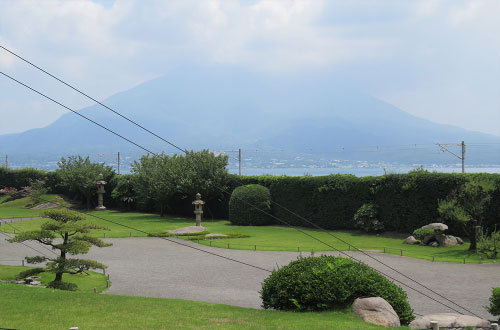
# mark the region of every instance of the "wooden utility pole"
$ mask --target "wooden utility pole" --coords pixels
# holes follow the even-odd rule
[[[440,147],[440,151],[444,152],[445,151],[453,155],[462,161],[462,173],[465,173],[465,160],[466,146],[464,142],[462,140],[460,144],[449,144],[435,143]],[[461,156],[458,155],[446,148],[448,146],[460,146],[461,148]]]
[[[118,152],[117,157],[117,165],[118,175],[120,175],[120,152]]]

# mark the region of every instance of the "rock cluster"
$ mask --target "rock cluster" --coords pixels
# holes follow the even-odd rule
[[[31,277],[27,277],[22,280],[16,281],[16,284],[20,284],[36,286],[41,286],[40,277],[36,276],[29,276]]]
[[[481,328],[484,329],[491,329],[489,321],[472,316],[464,315],[453,313],[440,313],[436,314],[431,314],[420,317],[411,322],[408,326],[412,329],[430,329],[430,321],[437,321],[440,328],[456,328],[460,329],[468,327],[475,327],[475,329]]]
[[[403,241],[403,244],[417,244],[425,246],[441,247],[445,247],[461,245],[465,242],[459,237],[444,234],[444,231],[448,229],[448,226],[442,223],[431,223],[420,228],[423,229],[430,229],[434,230],[434,234],[426,235],[421,241],[417,240],[414,236],[410,236]]]

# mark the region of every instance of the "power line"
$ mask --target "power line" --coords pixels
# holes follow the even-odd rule
[[[53,78],[84,96],[88,98],[109,110],[126,120],[151,134],[172,146],[177,149],[183,152],[187,153],[187,151],[181,148],[151,131],[134,121],[130,119],[125,116],[102,103],[96,99],[83,92],[75,87],[67,83],[61,79],[55,76],[38,66],[17,54],[1,45],[0,44],[0,48],[1,48],[13,55],[32,66]]]
[[[121,135],[89,118],[57,101],[50,97],[29,86],[14,78],[10,76],[5,73],[0,71],[0,75],[1,74],[21,85],[42,96],[64,108],[91,122],[100,127],[115,135],[136,146],[146,151],[147,152],[152,153],[154,153],[149,150]]]
[[[42,252],[28,245],[23,242],[15,242],[21,244],[37,252],[38,253],[42,254],[43,255],[48,258],[49,258],[49,256]],[[12,237],[5,233],[0,231],[0,233],[8,237],[8,238],[12,238]]]
[[[66,106],[29,86],[2,72],[0,73],[21,85],[52,101],[53,102],[69,110],[85,119],[86,119],[117,136],[156,156],[158,156],[157,154],[126,138],[110,129],[75,111]],[[452,301],[430,289],[424,285],[418,282],[399,272],[398,273],[411,280],[439,296],[451,302],[457,306],[469,312],[474,315],[476,315],[465,308]],[[293,212],[285,208],[279,204],[273,201],[271,202],[293,214]],[[384,263],[374,257],[370,257],[379,262],[387,267]],[[330,247],[330,245],[318,239],[316,239],[320,242]],[[230,195],[230,193],[226,191],[219,187],[216,188],[221,189],[227,194]],[[307,223],[313,223],[308,220],[302,217],[299,218],[305,219]],[[454,309],[440,302],[440,303],[449,308],[455,311]],[[188,152],[179,148],[177,149],[181,150],[188,155]],[[398,282],[410,288],[412,288],[407,285],[398,281]],[[316,225],[318,229],[323,229]],[[281,221],[283,220],[274,217]],[[337,249],[341,254],[342,252]],[[382,274],[384,273],[378,271]],[[426,295],[424,294],[420,292],[421,294]],[[430,298],[434,300],[436,299]],[[114,110],[111,111],[115,112]],[[164,140],[163,138],[160,139]],[[310,236],[309,234],[306,235]],[[418,290],[415,291],[419,292]]]
[[[43,248],[56,255],[59,255],[51,249],[48,248],[44,245],[38,241],[34,241],[37,243]],[[14,229],[14,231],[18,231],[21,232],[18,228],[14,227],[11,223],[5,223]]]

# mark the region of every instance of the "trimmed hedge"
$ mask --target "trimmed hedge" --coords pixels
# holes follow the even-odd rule
[[[268,188],[273,201],[287,208],[290,212],[274,204],[271,205],[272,214],[295,226],[314,227],[301,218],[303,217],[324,229],[355,229],[354,214],[364,204],[374,203],[378,209],[377,218],[387,231],[395,231],[409,233],[422,226],[439,220],[438,201],[446,198],[448,194],[462,185],[470,177],[487,176],[496,182],[490,205],[486,211],[486,220],[482,225],[491,232],[496,224],[500,224],[500,174],[464,174],[433,173],[419,170],[405,174],[391,174],[375,177],[357,177],[353,175],[333,175],[318,177],[305,176],[301,177],[277,176],[247,176],[229,175],[225,186],[229,192],[242,185],[258,184]],[[59,180],[56,173],[30,169],[13,170],[0,168],[0,187],[15,187],[19,189],[27,185],[30,179],[45,179],[51,193],[61,193],[74,198],[73,192],[62,191],[58,184]],[[229,219],[229,195],[222,193],[218,197],[205,201],[204,214],[207,218]],[[126,205],[109,195],[121,180],[132,180],[134,175],[119,175],[115,180],[111,180],[106,187],[106,206],[121,205],[128,208],[149,211],[156,211],[154,205],[138,205],[135,201]],[[193,217],[192,200],[183,196],[174,196],[169,203],[169,213]],[[462,229],[459,223],[444,221],[449,227],[449,234],[463,235]],[[134,198],[136,192],[133,189],[122,195]]]
[[[295,226],[314,227],[309,223],[304,221],[301,216],[325,229],[356,229],[354,215],[363,204],[372,203],[376,204],[379,210],[378,219],[384,226],[385,230],[409,233],[425,225],[439,220],[440,216],[437,210],[439,200],[445,199],[448,194],[463,184],[468,177],[481,176],[490,176],[496,183],[496,188],[492,195],[492,201],[487,211],[487,220],[483,225],[490,230],[500,221],[500,174],[465,174],[433,173],[425,171],[414,171],[407,174],[392,174],[374,177],[357,177],[353,175],[343,175],[339,174],[319,177],[259,176],[245,176],[229,175],[229,186],[234,187],[247,184],[259,184],[270,188],[272,201],[285,207],[291,212],[272,203],[273,215]],[[462,228],[457,222],[444,222],[449,226],[449,234],[463,235]],[[222,202],[219,209],[214,212],[227,219],[228,214],[223,212],[229,198],[225,196],[227,200]]]
[[[261,293],[264,309],[272,308],[280,310],[315,311],[330,310],[339,308],[343,309],[349,307],[357,297],[382,297],[392,306],[398,315],[402,324],[407,325],[414,319],[413,311],[408,302],[407,296],[403,289],[392,282],[368,266],[345,258],[330,256],[300,258],[273,272],[263,283]]]
[[[237,187],[232,193],[229,202],[229,219],[233,225],[252,225],[257,226],[269,224],[271,220],[269,215],[271,211],[270,198],[270,192],[268,188],[257,184],[248,185]]]

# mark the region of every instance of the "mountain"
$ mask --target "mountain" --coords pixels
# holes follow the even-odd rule
[[[437,149],[420,149],[418,145],[431,145],[437,142],[461,142],[500,143],[500,137],[435,123],[413,116],[387,103],[345,84],[332,74],[324,73],[296,76],[269,76],[226,66],[179,68],[164,76],[139,85],[127,91],[116,94],[102,102],[182,148],[191,149],[229,149],[241,148],[271,150],[284,150],[291,155],[302,154],[326,155],[342,159],[384,161],[406,163],[459,162],[454,156],[444,157],[437,153]],[[51,155],[84,154],[136,150],[137,154],[147,153],[72,113],[68,113],[46,127],[20,133],[0,136],[1,152],[11,155],[27,155],[33,159],[47,158]],[[79,110],[80,113],[154,152],[162,151],[171,152],[176,150],[100,106],[95,105]],[[500,164],[500,153],[467,153],[467,163]],[[407,145],[406,149],[384,148],[384,146]]]

